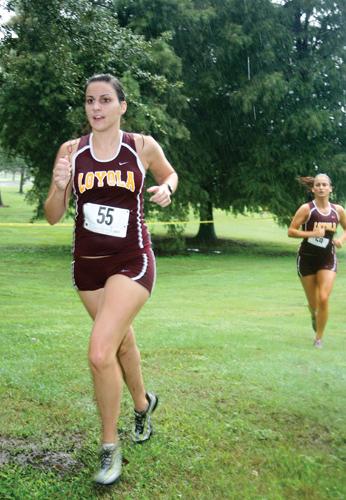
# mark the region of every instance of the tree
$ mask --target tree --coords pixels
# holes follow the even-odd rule
[[[181,85],[178,79],[181,70],[179,61],[170,48],[164,36],[150,42],[126,29],[120,27],[110,1],[81,0],[77,2],[70,0],[13,0],[6,3],[17,14],[5,30],[5,37],[1,44],[0,89],[0,136],[2,144],[6,151],[24,157],[34,178],[34,184],[30,197],[37,204],[37,215],[41,214],[50,179],[55,153],[61,143],[86,131],[83,107],[83,85],[88,77],[96,73],[110,72],[120,77],[125,86],[131,105],[124,124],[125,128],[151,133],[167,146],[172,140],[181,141],[188,133],[181,125],[176,107],[184,107],[185,99],[181,93]]]
[[[190,101],[183,117],[191,136],[189,144],[181,152],[189,166],[189,174],[196,186],[190,193],[190,199],[202,219],[212,220],[212,207],[238,212],[263,209],[269,210],[282,222],[286,222],[305,197],[295,180],[296,176],[314,174],[317,169],[325,170],[336,180],[337,196],[345,199],[345,79],[344,50],[346,33],[344,26],[346,5],[342,0],[290,0],[275,3],[268,0],[204,0],[185,0],[181,2],[170,0],[120,0],[116,2],[121,24],[127,26],[151,39],[170,29],[172,35],[172,45],[182,61],[184,89]],[[213,224],[200,226],[199,237],[211,241],[215,236]]]
[[[22,194],[24,193],[24,185],[26,181],[30,178],[29,170],[23,159],[19,157],[11,157],[6,154],[0,149],[0,171],[11,172],[14,178],[17,173],[21,174],[20,175],[19,188],[19,193]]]

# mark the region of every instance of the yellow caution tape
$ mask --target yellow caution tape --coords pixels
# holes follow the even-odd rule
[[[146,224],[151,225],[172,225],[193,223],[202,224],[210,224],[216,221],[202,221],[194,220],[192,221],[146,221]],[[0,227],[27,227],[29,226],[37,228],[40,227],[47,227],[51,226],[47,223],[19,223],[3,222],[5,223],[0,223]],[[72,227],[75,225],[72,223],[58,223],[55,227]]]

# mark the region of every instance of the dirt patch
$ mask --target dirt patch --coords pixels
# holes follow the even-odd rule
[[[29,439],[8,437],[0,436],[0,467],[9,464],[15,464],[24,467],[29,465],[44,470],[55,471],[61,474],[71,473],[82,468],[84,463],[75,458],[76,452],[82,448],[82,436],[77,434],[69,437],[64,436],[64,442],[68,442],[68,446],[63,449],[63,445],[59,446],[51,439],[45,438],[38,443]]]

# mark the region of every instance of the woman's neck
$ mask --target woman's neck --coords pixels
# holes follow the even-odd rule
[[[113,128],[103,131],[92,131],[93,134],[92,139],[93,148],[97,157],[101,159],[107,159],[113,156],[115,152],[118,149],[121,137],[120,127],[111,127]]]
[[[314,201],[316,205],[319,209],[325,209],[329,208],[329,198],[315,198]]]

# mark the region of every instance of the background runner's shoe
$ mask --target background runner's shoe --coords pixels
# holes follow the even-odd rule
[[[146,398],[148,402],[148,409],[142,412],[138,412],[134,409],[135,421],[135,426],[134,433],[132,437],[133,442],[139,444],[149,440],[153,432],[153,427],[151,421],[151,415],[155,410],[158,404],[158,396],[152,393],[146,393]]]
[[[322,340],[320,339],[316,339],[314,342],[313,346],[317,348],[321,348],[323,347]]]
[[[120,478],[121,472],[122,462],[122,458],[120,446],[114,445],[112,446],[103,446],[100,454],[101,466],[99,471],[95,474],[94,478],[94,482],[105,485],[110,485],[116,482]]]

